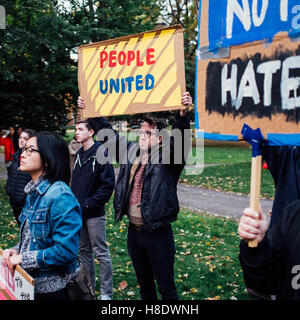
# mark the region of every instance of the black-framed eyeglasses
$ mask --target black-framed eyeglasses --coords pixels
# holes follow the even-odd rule
[[[151,134],[156,134],[156,132],[154,132],[146,130],[139,130],[138,132],[139,136],[145,136],[149,138],[153,135]]]
[[[28,156],[31,156],[32,152],[34,152],[34,151],[39,153],[39,150],[35,149],[31,147],[26,147],[26,146],[22,148],[22,153],[26,152],[27,157]]]

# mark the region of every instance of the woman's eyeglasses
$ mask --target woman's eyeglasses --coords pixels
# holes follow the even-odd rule
[[[26,147],[26,146],[22,148],[22,153],[26,152],[27,157],[28,156],[31,156],[32,152],[34,152],[34,151],[39,153],[39,150],[35,149],[31,147]]]

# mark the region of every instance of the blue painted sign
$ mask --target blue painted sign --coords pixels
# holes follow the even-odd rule
[[[300,0],[199,0],[198,43],[195,107],[195,126],[198,138],[237,141],[241,136],[241,129],[244,123],[256,128],[261,128],[262,132],[273,145],[300,145],[300,16]]]
[[[254,41],[265,39],[271,41],[278,32],[287,32],[291,38],[300,35],[300,5],[299,0],[209,0],[209,46],[210,52],[221,47],[228,47]]]

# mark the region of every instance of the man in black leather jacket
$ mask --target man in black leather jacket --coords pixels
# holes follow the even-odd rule
[[[192,103],[192,99],[189,93],[183,93],[181,102],[183,107],[175,117],[172,128],[181,133],[182,140],[179,139],[181,154],[176,153],[175,140],[173,136],[168,138],[160,132],[164,127],[163,120],[152,118],[145,118],[139,131],[139,143],[128,142],[115,131],[115,138],[111,136],[103,146],[116,143],[116,159],[121,165],[115,189],[114,201],[115,219],[119,222],[125,214],[129,219],[128,237],[127,241],[128,251],[133,263],[140,289],[142,300],[157,300],[155,285],[155,279],[163,300],[174,300],[178,299],[174,278],[174,265],[175,247],[172,228],[170,223],[176,220],[179,209],[177,194],[177,184],[191,146],[190,131],[190,122],[187,112]],[[98,118],[98,129],[111,128],[108,122],[102,118]],[[80,97],[77,104],[80,108],[84,107],[84,102]],[[97,133],[98,139],[104,138]]]

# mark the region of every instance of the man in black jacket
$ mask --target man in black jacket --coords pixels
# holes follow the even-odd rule
[[[190,122],[187,112],[192,103],[192,99],[189,93],[184,93],[181,100],[182,109],[175,117],[172,128],[180,132],[182,139],[177,150],[181,150],[179,155],[174,152],[178,146],[173,145],[176,141],[173,136],[169,139],[160,132],[165,126],[163,120],[152,118],[145,118],[139,131],[139,143],[128,143],[126,139],[115,132],[116,138],[110,137],[106,144],[116,143],[116,159],[121,165],[115,189],[114,203],[115,219],[119,222],[125,214],[129,217],[129,223],[127,244],[129,254],[132,260],[140,288],[141,297],[145,300],[157,300],[155,285],[155,279],[163,300],[174,300],[178,299],[174,278],[174,265],[175,247],[172,228],[170,223],[176,220],[179,209],[177,194],[177,184],[191,146],[190,133]],[[111,128],[108,122],[99,117],[99,129]],[[78,103],[79,107],[84,107],[84,101],[79,98]],[[96,136],[102,140],[101,132]],[[184,140],[184,130],[187,134]]]
[[[73,167],[71,188],[78,200],[82,208],[83,224],[80,242],[80,254],[81,262],[86,266],[90,273],[94,288],[96,287],[93,251],[99,262],[101,283],[100,287],[101,291],[100,300],[111,300],[113,295],[113,283],[112,264],[109,249],[106,243],[105,205],[109,200],[112,194],[115,183],[114,171],[112,165],[108,163],[104,164],[99,164],[96,158],[97,151],[100,145],[98,142],[94,142],[93,138],[95,131],[93,119],[88,119],[77,122],[75,136],[77,141],[82,143],[82,148],[80,148],[76,155]]]
[[[273,225],[269,227],[269,222],[262,212],[258,214],[249,208],[244,210],[244,214],[240,220],[238,231],[242,239],[240,246],[240,261],[243,269],[246,285],[252,289],[264,294],[275,295],[278,300],[300,300],[300,235],[299,231],[300,225],[300,199],[291,203],[282,211],[277,220]],[[257,248],[249,248],[247,242],[256,238],[259,243]]]

